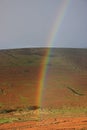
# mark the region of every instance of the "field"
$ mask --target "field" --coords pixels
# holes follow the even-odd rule
[[[39,129],[43,130],[47,129],[48,130],[67,130],[71,129],[82,130],[86,130],[87,128],[87,49],[63,48],[54,48],[50,49],[49,60],[47,64],[47,68],[42,95],[42,102],[41,106],[38,105],[36,100],[37,98],[37,94],[38,88],[40,81],[40,75],[41,69],[43,65],[43,61],[45,54],[48,50],[50,48],[25,48],[23,49],[0,50],[0,130],[15,129],[21,129],[25,130],[29,129],[34,130],[39,130]],[[14,126],[15,123],[15,128]]]

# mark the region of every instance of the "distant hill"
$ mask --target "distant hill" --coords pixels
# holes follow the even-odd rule
[[[20,66],[25,65],[30,65],[32,61],[32,65],[35,61],[36,64],[36,62],[40,63],[42,59],[41,58],[46,55],[47,49],[50,53],[49,54],[50,60],[50,64],[53,64],[51,63],[53,59],[53,58],[57,60],[53,62],[56,64],[56,63],[60,63],[56,65],[59,65],[64,66],[64,64],[72,64],[74,68],[75,67],[76,67],[82,70],[87,70],[87,49],[73,48],[24,48],[22,49],[14,49],[4,50],[0,50],[0,66],[13,66],[11,65],[16,66],[16,65]],[[32,54],[33,58],[31,60],[31,56]]]

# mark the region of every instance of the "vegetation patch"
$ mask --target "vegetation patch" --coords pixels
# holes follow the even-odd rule
[[[39,109],[39,113],[46,114],[49,116],[59,116],[57,115],[62,116],[71,116],[69,117],[78,116],[86,116],[87,114],[87,108],[81,107],[71,107],[65,106],[61,108],[55,108],[57,109],[52,108],[48,108],[44,109],[46,108]]]
[[[1,118],[0,120],[0,124],[9,123],[20,120],[16,118]]]
[[[0,110],[0,114],[4,114],[14,112],[17,110],[15,109],[2,109],[4,110]]]
[[[36,110],[40,108],[39,106],[30,106],[26,108],[29,110]]]

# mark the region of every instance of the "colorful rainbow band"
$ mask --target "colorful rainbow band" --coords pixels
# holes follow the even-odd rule
[[[47,45],[50,47],[52,47],[53,44],[57,33],[58,32],[60,27],[65,15],[70,2],[70,0],[63,0],[61,3],[60,10],[59,7],[54,21],[52,29],[47,41]],[[47,65],[49,61],[49,54],[51,53],[51,49],[47,49],[45,56],[43,60],[42,67],[41,68],[41,72],[39,76],[40,78],[39,77],[40,81],[38,87],[37,97],[36,101],[37,99],[37,103],[40,107],[42,104],[42,99],[43,95],[42,97],[43,93],[44,83],[47,70]]]

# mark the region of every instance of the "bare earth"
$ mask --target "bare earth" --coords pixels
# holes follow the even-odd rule
[[[45,120],[35,121],[19,122],[14,123],[2,124],[0,126],[0,130],[87,130],[87,117],[80,117],[76,118],[78,117],[73,118],[69,117],[62,117],[62,118],[57,117],[55,118],[50,118]]]

